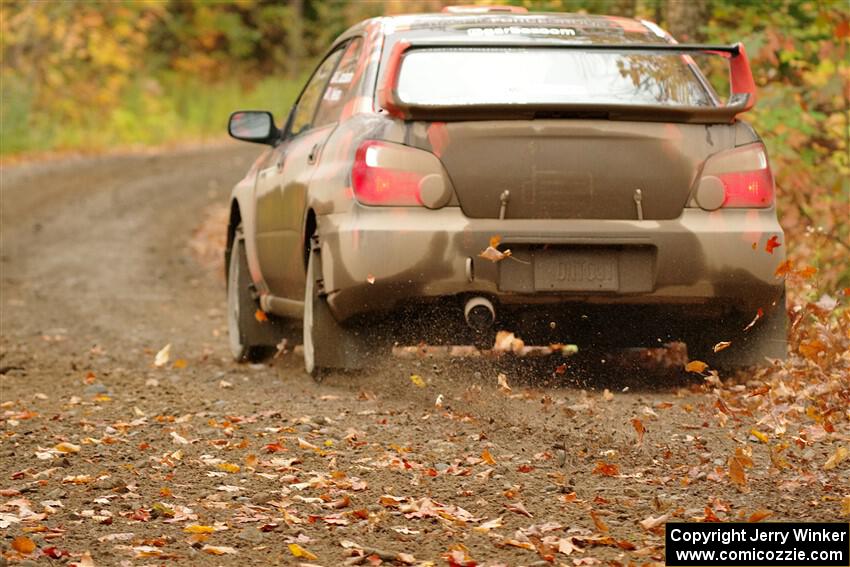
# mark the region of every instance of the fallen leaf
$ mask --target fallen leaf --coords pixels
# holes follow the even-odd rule
[[[779,278],[787,275],[793,272],[793,268],[792,264],[790,260],[785,260],[776,268],[775,273],[775,277]]]
[[[721,341],[714,345],[713,350],[716,354],[717,353],[730,347],[732,343],[731,341]]]
[[[798,275],[803,278],[808,279],[814,276],[818,271],[818,269],[812,266],[807,266],[799,271]]]
[[[81,449],[80,446],[65,442],[57,444],[54,448],[56,450],[63,453],[79,453]]]
[[[412,374],[411,376],[410,374],[410,380],[412,384],[420,388],[422,388],[426,387],[426,383],[422,377],[416,374]]]
[[[91,555],[90,551],[85,551],[80,557],[78,561],[70,563],[70,567],[95,567],[95,564]]]
[[[670,517],[670,514],[665,514],[658,517],[654,517],[650,516],[640,522],[641,527],[647,530],[651,530],[661,525],[666,523]]]
[[[487,448],[486,448],[482,451],[481,456],[482,460],[486,463],[490,465],[495,465],[496,461],[491,454]]]
[[[620,474],[618,465],[609,463],[599,461],[593,471],[594,474],[599,474],[607,476],[616,476]]]
[[[767,240],[765,247],[765,251],[772,254],[774,249],[783,245],[779,241],[778,236],[774,235]]]
[[[522,541],[515,539],[511,538],[507,538],[502,541],[502,545],[516,547],[521,549],[525,549],[531,551],[535,551],[535,545],[529,541]]]
[[[183,369],[187,367],[188,363],[186,360],[181,358],[174,361],[173,366],[174,368],[179,369]]]
[[[507,376],[503,373],[499,373],[497,376],[497,382],[500,389],[503,393],[510,393],[512,390],[507,382]]]
[[[186,526],[182,530],[187,533],[198,534],[207,534],[212,533],[216,530],[213,526],[194,524]]]
[[[798,350],[802,355],[811,360],[816,360],[819,354],[820,353],[826,351],[826,345],[818,340],[817,339],[810,341],[802,341],[799,345]]]
[[[295,543],[288,544],[288,548],[291,554],[296,557],[303,558],[309,560],[314,560],[318,559],[318,557],[304,548]]]
[[[510,256],[512,251],[508,250],[504,252],[500,251],[492,246],[488,246],[486,249],[479,254],[479,257],[483,258],[495,263],[500,261]]]
[[[533,519],[533,516],[526,508],[521,502],[511,503],[505,504],[505,508],[511,511],[528,517]]]
[[[154,366],[161,367],[168,363],[170,356],[171,344],[169,343],[160,350],[155,356],[154,362]]]
[[[761,432],[755,429],[751,429],[750,433],[755,437],[761,442],[763,443],[767,443],[769,442],[769,438],[767,434]]]
[[[170,434],[174,443],[179,444],[189,444],[189,441],[177,433],[172,431]]]
[[[11,544],[12,548],[19,553],[27,555],[31,553],[36,549],[36,545],[34,541],[24,536],[19,536],[14,538]]]
[[[605,533],[609,533],[609,528],[605,522],[600,518],[594,510],[590,510],[590,514],[596,528],[600,532]]]
[[[759,522],[772,515],[773,514],[771,511],[762,509],[755,512],[749,517],[748,522],[752,523]]]
[[[641,445],[645,434],[646,430],[641,420],[637,418],[632,418],[631,422],[635,430],[637,435],[638,445]]]
[[[764,312],[762,308],[758,308],[757,312],[754,318],[754,319],[742,330],[747,331],[753,327],[763,316]]]
[[[704,362],[697,360],[692,361],[688,362],[684,369],[688,372],[692,372],[701,374],[708,368],[708,364]]]
[[[824,470],[831,470],[835,468],[850,456],[850,451],[845,447],[841,446],[831,455],[823,466]]]
[[[841,515],[845,517],[850,517],[850,495],[846,495],[848,496],[843,497],[841,501]]]
[[[262,310],[258,308],[255,312],[254,316],[257,321],[261,323],[267,322],[268,321],[268,317],[266,313]]]
[[[204,552],[213,555],[219,556],[227,554],[237,554],[238,552],[235,548],[226,546],[219,546],[205,545],[200,549]]]
[[[476,531],[485,532],[502,527],[504,525],[501,516],[483,523],[479,526],[472,528]],[[850,501],[850,497],[848,497],[848,501]]]
[[[217,465],[217,469],[230,473],[236,473],[240,471],[241,467],[236,464],[225,462],[226,463],[221,463]]]
[[[728,470],[730,479],[740,490],[744,490],[747,486],[748,480],[746,475],[745,468],[752,467],[753,463],[750,457],[744,453],[740,447],[738,447],[735,454],[728,461]]]

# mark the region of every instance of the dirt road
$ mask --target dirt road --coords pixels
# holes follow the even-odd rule
[[[257,153],[255,147],[228,145],[205,148],[8,167],[2,173],[2,317],[0,483],[0,562],[79,562],[98,565],[262,565],[372,563],[518,565],[545,564],[641,564],[662,561],[664,520],[716,519],[837,520],[848,476],[846,465],[823,469],[834,448],[818,439],[849,439],[845,430],[827,432],[814,422],[800,425],[801,443],[760,412],[761,394],[739,395],[748,385],[715,387],[637,358],[464,359],[422,356],[392,359],[376,370],[315,383],[301,371],[301,358],[290,352],[268,365],[237,365],[228,359],[225,334],[223,278],[190,251],[191,237]],[[171,343],[169,363],[155,368],[154,355]],[[500,371],[511,390],[497,384]]]

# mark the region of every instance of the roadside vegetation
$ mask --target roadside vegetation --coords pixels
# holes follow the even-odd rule
[[[417,564],[425,560],[471,566],[495,558],[514,564],[542,561],[565,564],[662,564],[665,521],[850,520],[850,129],[850,9],[845,1],[513,0],[530,9],[603,13],[652,19],[686,42],[746,43],[760,97],[747,118],[766,140],[777,185],[777,205],[786,238],[751,252],[777,256],[776,277],[787,280],[790,321],[788,360],[732,376],[661,348],[638,354],[628,364],[522,358],[522,339],[505,333],[494,351],[468,367],[422,344],[367,375],[315,384],[302,373],[293,345],[283,345],[271,365],[236,366],[226,357],[220,261],[226,220],[224,178],[246,169],[251,150],[218,148],[181,156],[166,152],[146,160],[128,158],[119,172],[73,163],[54,200],[15,204],[58,178],[46,168],[27,178],[4,176],[3,331],[0,335],[0,423],[4,430],[0,468],[0,563],[55,559],[91,567],[130,559],[212,566],[234,554],[246,563]],[[18,159],[38,160],[44,153],[93,151],[223,138],[227,114],[238,108],[269,108],[282,121],[316,59],[344,27],[371,15],[440,9],[442,0],[301,0],[50,2],[0,0],[0,153],[4,168]],[[150,294],[130,302],[123,291],[145,281]],[[103,187],[110,197],[77,199]],[[716,349],[737,348],[718,335]],[[114,239],[122,254],[109,255]],[[51,286],[69,293],[44,294]],[[161,177],[143,182],[152,169]]]

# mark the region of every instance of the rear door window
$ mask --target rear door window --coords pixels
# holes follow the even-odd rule
[[[311,78],[301,95],[290,128],[290,134],[295,135],[311,127],[323,93],[330,77],[333,72],[343,53],[341,47],[328,56],[319,66]]]
[[[357,75],[357,66],[361,56],[362,39],[356,38],[349,43],[329,81],[321,100],[314,122],[314,128],[338,121],[344,107],[357,93],[359,82],[363,75]]]
[[[411,104],[440,105],[583,103],[594,104],[669,106],[715,106],[713,99],[693,70],[679,54],[662,54],[646,52],[582,51],[577,48],[439,48],[417,49],[404,56],[397,84],[398,97],[403,102]]]

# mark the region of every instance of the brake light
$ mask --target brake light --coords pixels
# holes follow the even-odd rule
[[[760,142],[716,154],[707,160],[693,198],[697,205],[706,210],[714,210],[721,207],[730,208],[767,208],[774,204],[774,180],[768,162],[765,148]]]
[[[360,145],[356,152],[351,174],[352,188],[356,198],[361,204],[377,206],[424,206],[430,208],[438,208],[447,204],[451,196],[451,189],[441,163],[435,155],[427,151],[398,144],[374,140],[367,140]]]

